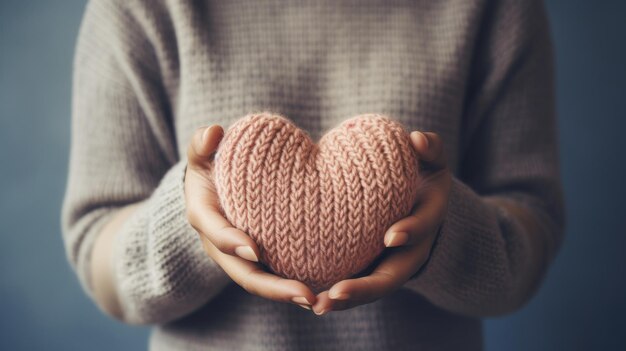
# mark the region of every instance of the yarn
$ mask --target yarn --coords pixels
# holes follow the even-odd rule
[[[363,114],[347,120],[328,132],[315,144],[308,134],[284,116],[267,111],[248,115],[234,122],[226,132],[215,155],[213,175],[223,213],[232,224],[247,233],[257,244],[260,250],[260,261],[276,274],[286,278],[302,281],[317,292],[327,289],[337,282],[359,273],[375,260],[384,249],[384,234],[393,223],[408,215],[415,202],[419,181],[418,160],[410,142],[409,134],[401,124],[382,114]]]

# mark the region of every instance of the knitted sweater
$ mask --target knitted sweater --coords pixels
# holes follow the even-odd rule
[[[155,325],[150,341],[150,350],[377,350],[392,349],[429,350],[482,349],[481,317],[510,313],[526,303],[538,287],[562,240],[563,217],[554,107],[552,50],[545,10],[541,1],[490,1],[327,0],[311,2],[291,0],[230,1],[186,0],[93,0],[88,3],[78,39],[74,62],[72,142],[68,183],[62,216],[66,253],[86,292],[91,295],[90,253],[99,230],[122,206],[141,201],[137,211],[124,223],[114,249],[115,281],[127,322]],[[420,271],[395,292],[375,302],[321,317],[292,304],[274,302],[250,294],[236,284],[204,253],[197,234],[186,220],[183,186],[186,147],[196,127],[217,123],[227,129],[237,118],[263,109],[286,115],[315,140],[347,118],[368,112],[389,115],[411,130],[437,131],[442,137],[454,176],[447,213],[429,260]],[[525,209],[525,215],[511,211],[506,201]]]

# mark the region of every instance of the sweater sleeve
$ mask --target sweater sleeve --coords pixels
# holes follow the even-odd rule
[[[90,258],[93,244],[101,228],[120,208],[133,203],[141,203],[123,225],[114,245],[113,254],[115,283],[126,322],[142,324],[161,324],[178,318],[200,307],[221,291],[230,280],[220,267],[205,254],[198,236],[186,219],[184,189],[185,159],[179,159],[174,135],[172,116],[155,55],[139,24],[124,6],[113,1],[89,1],[79,33],[74,60],[72,115],[72,136],[68,182],[62,210],[63,237],[68,258],[86,292],[92,297],[92,278],[90,274]]]
[[[427,263],[404,286],[423,295],[437,306],[456,313],[481,317],[505,314],[515,310],[527,302],[537,289],[562,240],[564,217],[559,169],[554,101],[553,56],[545,7],[540,1],[493,1],[485,14],[473,61],[462,131],[461,162],[453,180],[447,213]]]

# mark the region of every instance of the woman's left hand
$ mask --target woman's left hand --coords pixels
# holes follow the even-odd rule
[[[356,306],[373,302],[400,288],[404,284],[418,271],[427,260],[447,210],[447,206],[452,179],[450,170],[448,169],[442,140],[437,134],[428,132],[423,133],[415,131],[410,134],[412,145],[420,160],[420,172],[422,179],[415,207],[410,215],[393,224],[385,234],[384,243],[389,252],[368,276],[349,279],[338,282],[329,289],[318,294],[312,310],[319,315],[332,311],[348,309]]]

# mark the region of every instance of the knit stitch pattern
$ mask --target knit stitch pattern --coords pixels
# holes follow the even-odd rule
[[[261,259],[272,271],[284,277],[301,281],[318,291],[330,288],[333,284],[365,269],[384,249],[383,238],[386,231],[393,223],[409,214],[414,204],[419,183],[418,159],[410,143],[409,135],[401,124],[382,114],[363,114],[347,120],[325,134],[316,145],[308,134],[282,115],[268,112],[250,114],[235,122],[226,132],[215,157],[214,175],[217,192],[225,215],[233,224],[250,235],[260,248]]]

